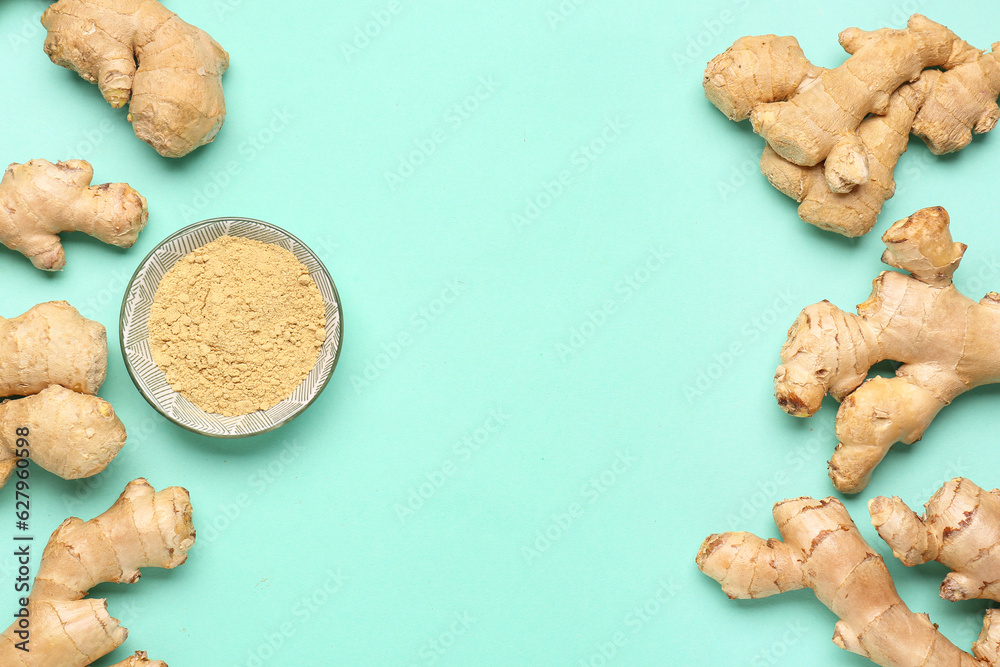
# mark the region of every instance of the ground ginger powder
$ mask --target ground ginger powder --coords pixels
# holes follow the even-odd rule
[[[162,278],[152,304],[149,321],[150,344],[153,357],[173,389],[207,412],[236,416],[270,408],[290,396],[315,365],[326,334],[325,308],[319,290],[305,267],[289,251],[278,246],[244,238],[221,236],[178,261]]]

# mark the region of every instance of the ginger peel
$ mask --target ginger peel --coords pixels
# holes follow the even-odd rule
[[[156,0],[59,0],[43,13],[41,20],[48,33],[44,48],[53,63],[71,69],[91,83],[96,83],[105,99],[116,109],[129,103],[128,117],[137,136],[166,157],[180,157],[213,140],[223,124],[226,112],[221,79],[229,64],[227,52],[205,32],[186,23]]]
[[[940,586],[940,596],[947,600],[988,599],[1000,602],[1000,490],[986,491],[965,478],[955,478],[942,486],[927,502],[923,516],[918,516],[898,498],[875,497],[868,504],[872,522],[879,534],[893,550],[893,554],[905,565],[912,566],[934,560],[941,563],[951,570]]]
[[[64,479],[78,479],[95,475],[104,470],[120,451],[126,441],[126,430],[110,404],[99,397],[74,392],[59,385],[52,385],[38,394],[0,404],[0,488],[6,483],[21,457],[16,452],[28,449],[30,459],[42,468]],[[18,442],[23,437],[29,444],[28,448],[19,447]]]
[[[23,164],[10,164],[0,182],[0,243],[25,255],[39,269],[57,271],[65,266],[65,257],[58,233],[70,231],[81,231],[109,244],[128,249],[135,243],[148,218],[147,200],[125,183],[112,183],[90,186],[94,169],[84,160],[71,160],[54,164],[45,160],[32,160]]]
[[[126,439],[125,428],[109,403],[95,396],[106,376],[107,362],[106,329],[98,323],[87,319],[66,302],[50,302],[37,305],[22,315],[11,319],[0,318],[0,396],[24,396],[0,403],[0,488],[6,483],[25,451],[36,464],[64,479],[77,479],[94,475],[104,470],[122,448]]]
[[[143,567],[174,568],[184,563],[195,538],[189,494],[184,488],[172,487],[156,492],[144,478],[130,482],[113,507],[87,523],[77,518],[66,519],[52,535],[44,550],[29,598],[28,605],[31,620],[30,653],[17,649],[18,638],[16,622],[0,636],[0,664],[11,667],[84,667],[112,651],[123,643],[128,633],[107,611],[105,600],[86,599],[87,592],[101,582],[136,583]],[[141,652],[118,664],[122,667],[160,666],[164,663],[152,662]]]
[[[166,663],[162,661],[150,661],[146,652],[142,651],[138,651],[132,656],[123,661],[111,666],[112,667],[168,667]]]
[[[703,80],[706,97],[731,120],[750,119],[754,130],[768,141],[761,162],[761,171],[778,190],[802,203],[797,212],[805,222],[851,237],[870,232],[883,205],[895,193],[893,171],[911,132],[922,138],[936,155],[959,150],[970,142],[973,134],[991,131],[1000,115],[995,99],[1000,92],[1000,63],[996,52],[984,53],[968,45],[945,27],[915,13],[902,30],[883,29],[869,32],[850,27],[838,37],[850,57],[837,68],[827,69],[811,65],[794,38],[771,35],[739,38],[728,50],[708,63]]]
[[[817,412],[826,393],[841,402],[836,421],[837,447],[830,461],[830,476],[836,488],[843,493],[857,493],[866,487],[873,471],[895,442],[910,444],[920,439],[938,412],[963,392],[978,386],[1000,382],[1000,354],[994,333],[1000,329],[1000,303],[990,294],[977,303],[960,293],[951,282],[966,247],[951,240],[948,213],[941,207],[922,209],[892,225],[882,238],[887,247],[881,261],[910,274],[886,271],[875,279],[870,299],[857,307],[858,315],[845,312],[825,301],[806,307],[790,329],[775,376],[775,396],[781,408],[793,416],[808,417]],[[875,377],[866,380],[870,367],[883,360],[902,362],[894,378]]]
[[[9,319],[0,318],[0,397],[36,394],[55,383],[77,392],[95,395],[105,379],[107,367],[107,336],[105,328],[99,323],[86,319],[68,303],[61,301],[39,304],[20,316]]]
[[[1000,665],[1000,610],[987,610],[979,637],[972,647],[972,654],[962,651],[942,635],[926,615],[912,612],[899,596],[882,557],[866,543],[843,505],[836,499],[798,498],[777,503],[772,513],[783,540],[763,539],[747,532],[729,532],[709,536],[702,544],[696,559],[697,567],[720,584],[729,598],[758,598],[809,587],[818,599],[838,616],[833,638],[835,645],[865,657],[884,667],[912,667],[916,665],[961,665],[965,667]]]

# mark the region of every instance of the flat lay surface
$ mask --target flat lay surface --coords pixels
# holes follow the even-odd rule
[[[860,495],[839,495],[827,476],[837,404],[828,397],[815,417],[799,420],[782,412],[773,395],[773,376],[788,329],[802,308],[826,298],[848,312],[868,297],[889,224],[929,205],[947,208],[954,240],[969,244],[954,284],[975,301],[1000,286],[1000,250],[995,197],[1000,137],[980,134],[960,153],[937,158],[914,136],[895,171],[896,189],[869,234],[853,240],[809,226],[759,172],[764,140],[711,105],[701,87],[705,64],[743,35],[794,35],[812,64],[834,68],[847,57],[836,38],[843,28],[902,28],[919,11],[983,50],[1000,38],[1000,7],[921,2],[627,4],[574,0],[528,3],[383,1],[340,4],[170,1],[166,6],[211,35],[229,52],[225,123],[214,142],[178,159],[163,158],[141,141],[93,85],[46,57],[39,0],[0,2],[2,161],[87,159],[96,183],[127,182],[148,200],[149,221],[134,247],[124,251],[80,234],[65,234],[66,269],[52,275],[0,247],[0,317],[16,317],[41,301],[65,300],[108,329],[109,369],[101,392],[127,427],[128,441],[106,472],[67,482],[32,465],[30,531],[39,547],[66,516],[91,519],[107,509],[131,480],[143,476],[158,490],[175,485],[189,490],[197,539],[185,564],[175,570],[147,570],[134,586],[103,584],[92,590],[131,633],[123,646],[95,665],[111,665],[139,649],[176,667],[216,661],[229,665],[863,665],[869,662],[831,643],[836,618],[807,589],[761,600],[731,601],[694,564],[701,541],[710,534],[735,529],[778,538],[770,507],[783,498],[836,496],[886,563],[903,600],[966,651],[980,631],[984,602],[948,602],[937,597],[943,565],[901,566],[868,521],[867,500],[894,495],[918,509],[944,481],[964,475],[985,489],[997,488],[996,386],[970,391],[940,413],[919,443],[894,447]],[[234,441],[199,436],[165,420],[136,390],[122,360],[117,326],[125,289],[142,259],[167,236],[196,221],[231,216],[270,221],[302,240],[328,268],[343,303],[343,344],[337,368],[323,393],[302,415],[274,432]],[[14,487],[0,489],[0,582],[16,575]],[[14,585],[3,584],[0,606],[16,608]]]

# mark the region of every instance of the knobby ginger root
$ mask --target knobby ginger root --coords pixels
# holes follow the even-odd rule
[[[827,392],[841,403],[835,423],[839,443],[830,461],[830,478],[841,493],[857,493],[866,487],[875,468],[895,442],[910,444],[920,439],[938,411],[968,389],[1000,381],[1000,296],[993,291],[977,303],[960,293],[951,282],[966,247],[951,240],[948,213],[941,207],[923,209],[893,224],[882,237],[887,248],[881,261],[911,275],[886,270],[875,279],[869,300],[858,306],[856,315],[842,311],[825,300],[804,309],[790,329],[775,377],[775,395],[781,408],[793,416],[808,417],[818,411]],[[870,367],[883,360],[902,362],[894,378],[874,377],[866,381]]]
[[[0,241],[9,248],[22,253],[38,268],[51,271],[63,269],[66,258],[58,234],[69,231],[81,231],[112,245],[128,249],[135,243],[148,218],[147,201],[126,183],[112,183],[90,186],[94,169],[84,160],[71,160],[54,164],[40,159],[21,164],[10,164],[0,182]]]
[[[916,85],[903,85],[891,96],[885,116],[871,115],[859,125],[857,136],[864,153],[865,176],[856,187],[833,190],[828,179],[829,175],[823,165],[804,167],[786,161],[767,144],[760,160],[761,171],[772,185],[784,194],[800,202],[798,213],[801,219],[820,228],[853,237],[863,235],[872,229],[884,203],[893,196],[895,189],[893,174],[897,160],[906,149],[910,128],[918,110],[923,88],[918,86],[922,80]]]
[[[213,140],[224,121],[226,112],[221,79],[229,64],[228,53],[205,32],[186,23],[155,0],[60,0],[46,10],[40,19],[48,32],[44,48],[53,63],[73,70],[92,83],[96,83],[104,98],[116,109],[129,103],[129,119],[137,136],[166,157],[180,157]]]
[[[106,600],[85,599],[87,592],[101,582],[136,583],[143,567],[174,568],[184,563],[195,538],[189,494],[184,488],[172,487],[157,492],[142,478],[130,483],[112,507],[101,515],[87,522],[74,518],[67,519],[52,535],[44,550],[27,604],[30,621],[30,633],[24,633],[16,620],[0,637],[0,664],[11,667],[84,667],[112,651],[123,643],[128,633],[107,611]],[[122,662],[120,666],[160,665],[146,661],[146,656],[140,653]],[[30,652],[17,648],[25,640]]]
[[[711,535],[703,542],[696,559],[699,570],[720,583],[729,598],[758,598],[801,588],[811,588],[819,600],[839,617],[833,638],[835,644],[887,667],[912,667],[916,665],[958,665],[968,667],[1000,664],[1000,610],[988,610],[978,639],[973,645],[971,655],[962,651],[941,634],[926,615],[912,612],[900,598],[883,560],[864,540],[844,506],[835,499],[799,498],[774,505],[773,516],[784,541],[764,539],[744,531]]]
[[[86,319],[68,303],[60,301],[39,304],[20,316],[10,319],[0,318],[0,397],[36,394],[52,384],[58,384],[74,391],[95,395],[106,378],[107,360],[107,337],[105,328],[99,323]]]
[[[762,36],[741,38],[707,65],[703,82],[707,98],[732,120],[750,119],[755,131],[768,141],[761,163],[762,171],[776,188],[800,202],[799,215],[807,222],[851,237],[869,232],[884,202],[894,194],[893,171],[911,132],[922,137],[935,154],[959,150],[970,142],[972,133],[992,130],[1000,113],[995,100],[1000,92],[1000,63],[995,52],[985,54],[967,44],[945,27],[915,13],[903,30],[882,29],[870,32],[853,28],[843,31],[838,38],[850,57],[836,69],[812,66],[793,37]]]
[[[915,80],[924,69],[935,67],[949,68],[976,58],[980,53],[957,37],[952,31],[918,14],[910,18],[904,30],[883,29],[870,32],[851,27],[839,35],[840,42],[851,55],[840,67],[822,71],[805,86],[799,85],[788,99],[755,105],[749,117],[753,127],[781,157],[795,164],[809,167],[822,162],[845,137],[850,137],[869,113],[884,113],[892,93],[903,84]]]
[[[944,484],[926,503],[924,516],[919,517],[897,497],[875,497],[868,504],[872,522],[879,534],[892,549],[895,556],[908,567],[935,560],[951,569],[940,588],[941,598],[954,601],[980,598],[1000,601],[1000,490],[985,491],[967,479],[957,478]]]
[[[28,458],[44,469],[64,479],[78,479],[95,475],[104,470],[123,447],[126,437],[125,428],[108,402],[95,396],[78,393],[57,385],[52,385],[38,394],[24,398],[0,403],[0,488],[6,483],[21,458]]]
[[[19,317],[0,320],[0,396],[25,396],[19,399],[0,403],[0,488],[5,484],[21,459],[28,457],[40,466],[64,479],[78,479],[102,472],[125,444],[126,431],[110,404],[95,396],[106,376],[107,362],[106,329],[98,323],[87,319],[66,302],[49,302],[37,305]]]
[[[168,667],[166,663],[162,661],[150,661],[146,653],[147,652],[139,651],[136,654],[123,661],[111,666],[112,667]]]

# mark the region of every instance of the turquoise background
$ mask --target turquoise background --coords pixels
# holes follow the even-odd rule
[[[122,252],[78,234],[66,235],[68,269],[55,276],[36,271],[18,254],[0,251],[0,315],[16,316],[42,300],[65,299],[110,329],[109,377],[102,391],[129,428],[129,443],[108,471],[90,480],[66,482],[35,468],[32,525],[40,541],[68,515],[90,518],[108,507],[129,480],[144,475],[158,488],[178,484],[191,490],[199,538],[186,565],[174,571],[147,571],[137,586],[101,586],[96,592],[132,632],[124,647],[98,664],[107,666],[140,648],[176,667],[187,665],[461,665],[868,664],[830,643],[835,618],[807,590],[755,602],[729,601],[692,561],[705,535],[733,528],[776,537],[769,507],[783,497],[834,494],[825,470],[833,445],[834,402],[809,421],[789,418],[774,403],[771,380],[786,330],[802,307],[826,297],[846,309],[864,300],[881,266],[880,232],[923,205],[943,205],[952,213],[954,237],[970,245],[956,282],[974,298],[1000,286],[1000,250],[995,205],[998,138],[987,134],[958,155],[935,159],[917,139],[897,168],[898,190],[869,236],[853,241],[808,227],[757,171],[762,142],[747,125],[731,123],[704,99],[700,82],[705,63],[743,34],[795,34],[813,63],[833,67],[845,59],[836,34],[845,27],[900,27],[918,9],[982,49],[1000,37],[1000,7],[979,3],[973,10],[938,1],[808,3],[607,1],[278,3],[175,0],[169,7],[214,36],[232,55],[224,86],[230,115],[216,141],[181,160],[164,159],[134,137],[121,112],[108,108],[95,87],[47,61],[38,18],[46,2],[0,2],[0,160],[85,158],[95,165],[96,181],[127,181],[149,199],[150,222],[135,248]],[[137,263],[156,243],[185,224],[226,214],[254,217],[283,226],[307,242],[325,261],[344,299],[345,341],[340,366],[319,402],[277,433],[240,441],[207,440],[169,424],[144,402],[127,377],[115,336],[121,295]],[[866,537],[885,557],[909,606],[928,613],[950,639],[967,649],[978,633],[983,602],[949,603],[936,597],[944,567],[902,568],[868,525],[865,504],[873,495],[897,495],[917,507],[949,477],[966,474],[983,487],[998,486],[997,389],[984,388],[962,397],[940,415],[921,443],[891,453],[863,495],[845,499]],[[0,539],[13,532],[13,488],[0,491]],[[3,580],[10,580],[13,561],[1,545]]]

